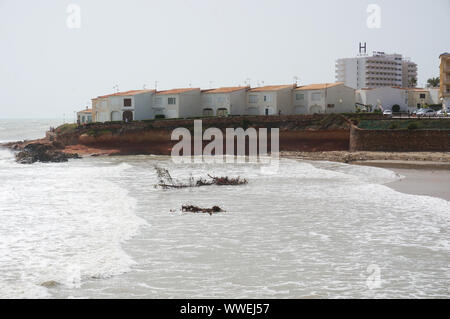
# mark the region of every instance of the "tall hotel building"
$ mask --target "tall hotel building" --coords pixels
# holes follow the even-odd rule
[[[348,58],[338,59],[336,63],[336,82],[345,82],[345,85],[356,89],[386,87],[416,87],[417,81],[417,64],[406,59],[399,54],[386,54],[383,52],[374,52],[372,56],[367,56],[363,55],[353,58]]]

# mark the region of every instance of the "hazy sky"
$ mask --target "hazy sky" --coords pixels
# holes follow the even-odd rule
[[[193,86],[205,88],[232,85],[244,85],[248,77],[252,85],[293,83],[293,76],[299,76],[300,84],[334,82],[334,65],[337,58],[355,56],[358,52],[358,42],[367,42],[369,52],[378,51],[401,53],[419,64],[419,85],[423,85],[427,78],[439,75],[439,54],[450,50],[450,37],[441,32],[450,29],[450,0],[317,0],[313,1],[293,0],[163,0],[155,1],[133,0],[71,0],[0,0],[0,118],[62,118],[64,113],[68,120],[73,119],[75,110],[82,109],[93,97],[113,92],[113,86],[118,85],[120,90],[152,88],[158,80],[158,89]],[[381,29],[369,29],[366,24],[368,4],[379,4],[381,11]],[[81,29],[72,29],[67,26],[68,4],[77,4],[81,10]]]

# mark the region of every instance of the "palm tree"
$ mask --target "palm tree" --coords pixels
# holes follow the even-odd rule
[[[435,78],[431,78],[427,80],[427,87],[430,88],[436,88],[440,86],[440,78],[438,77],[433,77]]]
[[[413,88],[416,87],[417,83],[417,79],[414,77],[413,77],[409,80],[409,84],[408,82],[409,87]]]

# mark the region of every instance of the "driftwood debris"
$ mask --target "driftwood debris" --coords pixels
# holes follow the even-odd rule
[[[206,213],[210,215],[215,214],[213,213],[226,212],[219,207],[220,206],[214,206],[211,208],[202,208],[192,205],[182,205],[182,212],[202,213]]]
[[[215,185],[221,186],[230,185],[241,185],[248,184],[248,181],[239,177],[234,178],[226,177],[217,177],[208,175],[209,179],[199,178],[201,179],[196,180],[191,176],[188,182],[184,183],[174,180],[167,169],[155,166],[158,178],[158,184],[156,185],[164,189],[180,188],[197,187]]]

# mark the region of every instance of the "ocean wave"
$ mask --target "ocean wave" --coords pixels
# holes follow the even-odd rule
[[[37,165],[25,166],[7,171],[0,171],[1,178],[7,182],[0,185],[0,213],[2,220],[0,227],[0,268],[9,270],[0,278],[0,296],[6,298],[46,297],[48,291],[42,287],[43,283],[54,282],[67,287],[77,287],[92,278],[106,278],[129,271],[134,262],[122,249],[120,244],[134,236],[145,222],[135,214],[136,200],[113,180],[123,178],[122,173],[129,167],[128,163],[106,167],[85,166],[80,160],[79,165],[74,163],[55,165]]]

